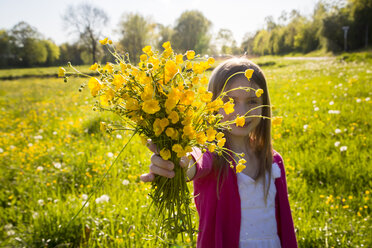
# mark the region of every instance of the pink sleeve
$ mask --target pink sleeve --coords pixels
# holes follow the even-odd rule
[[[192,180],[198,179],[204,177],[210,173],[212,169],[212,154],[208,151],[204,153],[198,148],[193,148],[193,150],[191,153],[191,154],[196,162],[196,173]]]

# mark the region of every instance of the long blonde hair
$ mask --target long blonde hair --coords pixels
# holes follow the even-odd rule
[[[213,101],[220,95],[226,81],[230,76],[237,72],[243,72],[248,69],[253,69],[254,72],[250,80],[257,84],[264,92],[261,96],[263,100],[263,105],[270,106],[270,100],[265,76],[259,66],[247,59],[242,57],[243,58],[232,58],[223,62],[214,69],[210,78],[208,89],[213,93]],[[259,161],[259,168],[256,183],[260,180],[263,180],[264,190],[264,199],[266,203],[271,181],[271,172],[273,156],[271,133],[271,120],[266,118],[261,118],[261,119],[258,125],[249,135],[247,144],[246,145],[254,148],[254,152]],[[217,174],[218,172],[217,183],[217,197],[219,198],[219,183],[222,175],[221,187],[224,180],[228,172],[228,163],[224,158],[214,153],[213,160],[213,166]],[[271,107],[262,107],[262,116],[271,117]],[[228,80],[227,84],[232,83],[236,78],[234,77],[244,76],[244,74],[239,74]],[[266,172],[268,172],[269,177],[269,181],[266,183]]]

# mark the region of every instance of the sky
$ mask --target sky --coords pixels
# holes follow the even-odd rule
[[[73,42],[76,37],[65,32],[62,17],[69,5],[77,5],[81,3],[88,3],[103,9],[108,15],[110,20],[105,31],[105,35],[116,41],[119,37],[115,31],[121,18],[124,13],[138,13],[153,20],[158,23],[174,26],[178,17],[186,10],[200,10],[206,18],[212,22],[211,33],[216,34],[222,28],[231,30],[237,43],[241,43],[245,34],[264,28],[264,21],[266,16],[273,16],[276,22],[283,11],[289,12],[293,9],[297,10],[303,15],[310,16],[312,13],[317,0],[217,0],[190,0],[186,1],[174,0],[121,0],[119,1],[109,0],[13,0],[0,0],[0,29],[10,29],[20,21],[24,21],[34,27],[47,38],[51,38],[58,46],[64,42]]]

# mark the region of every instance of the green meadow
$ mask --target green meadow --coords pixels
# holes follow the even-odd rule
[[[156,241],[156,212],[148,195],[151,185],[140,181],[138,176],[148,171],[151,153],[136,135],[112,167],[111,165],[131,136],[129,132],[102,133],[99,127],[101,121],[109,122],[118,120],[115,116],[91,110],[95,100],[91,96],[88,89],[78,92],[81,82],[76,78],[71,78],[67,84],[61,78],[24,78],[0,81],[0,247],[160,247],[161,243]],[[345,57],[332,57],[316,60],[309,58],[288,59],[281,57],[265,57],[254,59],[262,68],[267,78],[273,109],[273,115],[283,117],[283,122],[272,130],[274,149],[282,155],[285,164],[289,196],[299,247],[372,247],[371,226],[371,209],[372,173],[371,161],[372,63],[371,59],[356,55]],[[31,72],[19,70],[0,70],[0,76],[23,75]],[[57,69],[35,69],[30,73],[39,74],[57,74]],[[71,221],[87,199],[90,200],[75,219]],[[193,220],[197,228],[199,218],[194,211]],[[184,247],[181,243],[171,247]],[[190,191],[194,186],[189,182]],[[91,191],[96,192],[89,198]]]

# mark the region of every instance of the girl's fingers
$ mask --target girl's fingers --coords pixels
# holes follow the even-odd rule
[[[169,178],[173,178],[175,174],[174,171],[170,171],[162,168],[156,165],[152,164],[150,166],[150,172],[154,173],[155,174]]]
[[[154,179],[155,178],[153,173],[145,173],[147,174],[143,174],[140,176],[140,180],[144,182],[152,182]]]
[[[181,167],[186,168],[189,166],[190,159],[186,156],[182,157],[181,156],[180,162],[181,163],[179,163]]]
[[[153,164],[161,168],[166,170],[171,171],[174,169],[174,164],[170,161],[164,160],[158,155],[154,154],[151,156],[151,160],[152,164]]]
[[[147,141],[147,146],[150,150],[151,151],[154,153],[158,154],[156,146],[152,141],[153,140],[149,139]]]

